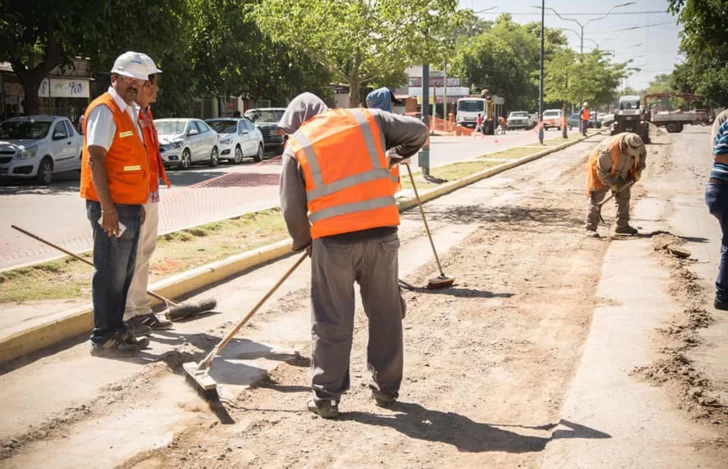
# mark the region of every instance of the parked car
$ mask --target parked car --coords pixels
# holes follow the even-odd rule
[[[544,111],[543,116],[543,122],[544,130],[548,130],[550,128],[557,128],[557,130],[561,130],[562,109],[552,109]]]
[[[256,109],[251,109],[245,112],[244,117],[248,119],[256,125],[263,135],[265,149],[275,148],[278,154],[282,153],[284,147],[287,140],[287,136],[278,126],[279,123],[285,111],[285,108],[260,108]]]
[[[154,121],[159,135],[160,151],[165,167],[178,167],[184,169],[190,168],[192,164],[201,163],[206,163],[215,168],[219,162],[219,137],[216,131],[212,130],[205,122],[199,119],[158,119]]]
[[[567,121],[568,126],[569,130],[574,129],[572,128],[580,129],[580,122],[581,122],[579,113],[573,113],[568,116]]]
[[[538,112],[530,114],[530,115],[529,119],[531,124],[531,128],[535,128],[539,123],[539,116]]]
[[[520,129],[528,129],[532,128],[531,121],[528,111],[514,111],[509,114],[507,121],[507,130]]]
[[[52,182],[55,173],[80,170],[83,141],[83,137],[77,133],[69,119],[61,116],[33,115],[8,119],[0,124],[0,176],[7,176],[23,178],[35,178],[39,184],[47,185]]]
[[[262,161],[264,153],[264,140],[261,131],[249,120],[245,118],[217,118],[204,121],[214,130],[219,134],[219,159],[229,161],[239,165],[245,157],[251,157],[256,161]]]

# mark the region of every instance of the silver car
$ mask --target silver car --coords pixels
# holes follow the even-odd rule
[[[159,119],[154,121],[159,137],[161,155],[165,167],[178,167],[184,169],[190,168],[192,164],[205,163],[212,167],[216,167],[219,163],[219,135],[203,121],[199,119]]]

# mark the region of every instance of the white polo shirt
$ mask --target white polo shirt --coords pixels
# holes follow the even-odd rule
[[[110,109],[105,105],[98,105],[89,113],[86,123],[86,136],[87,146],[99,146],[108,151],[112,144],[116,130],[116,126]],[[127,112],[134,123],[140,140],[144,143],[143,136],[138,120],[139,110],[139,106],[135,104],[128,105],[111,86],[108,91],[122,112]]]

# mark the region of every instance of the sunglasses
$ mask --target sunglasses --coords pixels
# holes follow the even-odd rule
[[[118,74],[118,79],[123,82],[129,84],[133,84],[139,87],[143,86],[146,81],[147,80],[138,79],[130,77],[119,75]]]

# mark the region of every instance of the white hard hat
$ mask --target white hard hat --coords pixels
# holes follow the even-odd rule
[[[143,53],[139,53],[147,69],[147,75],[151,75],[161,73],[163,71],[159,69],[151,57]]]
[[[588,102],[584,102],[583,105],[583,107],[588,107],[589,103],[588,105]]]
[[[119,56],[116,60],[112,68],[111,73],[142,80],[148,80],[147,66],[145,64],[141,54],[136,52],[129,51]]]

